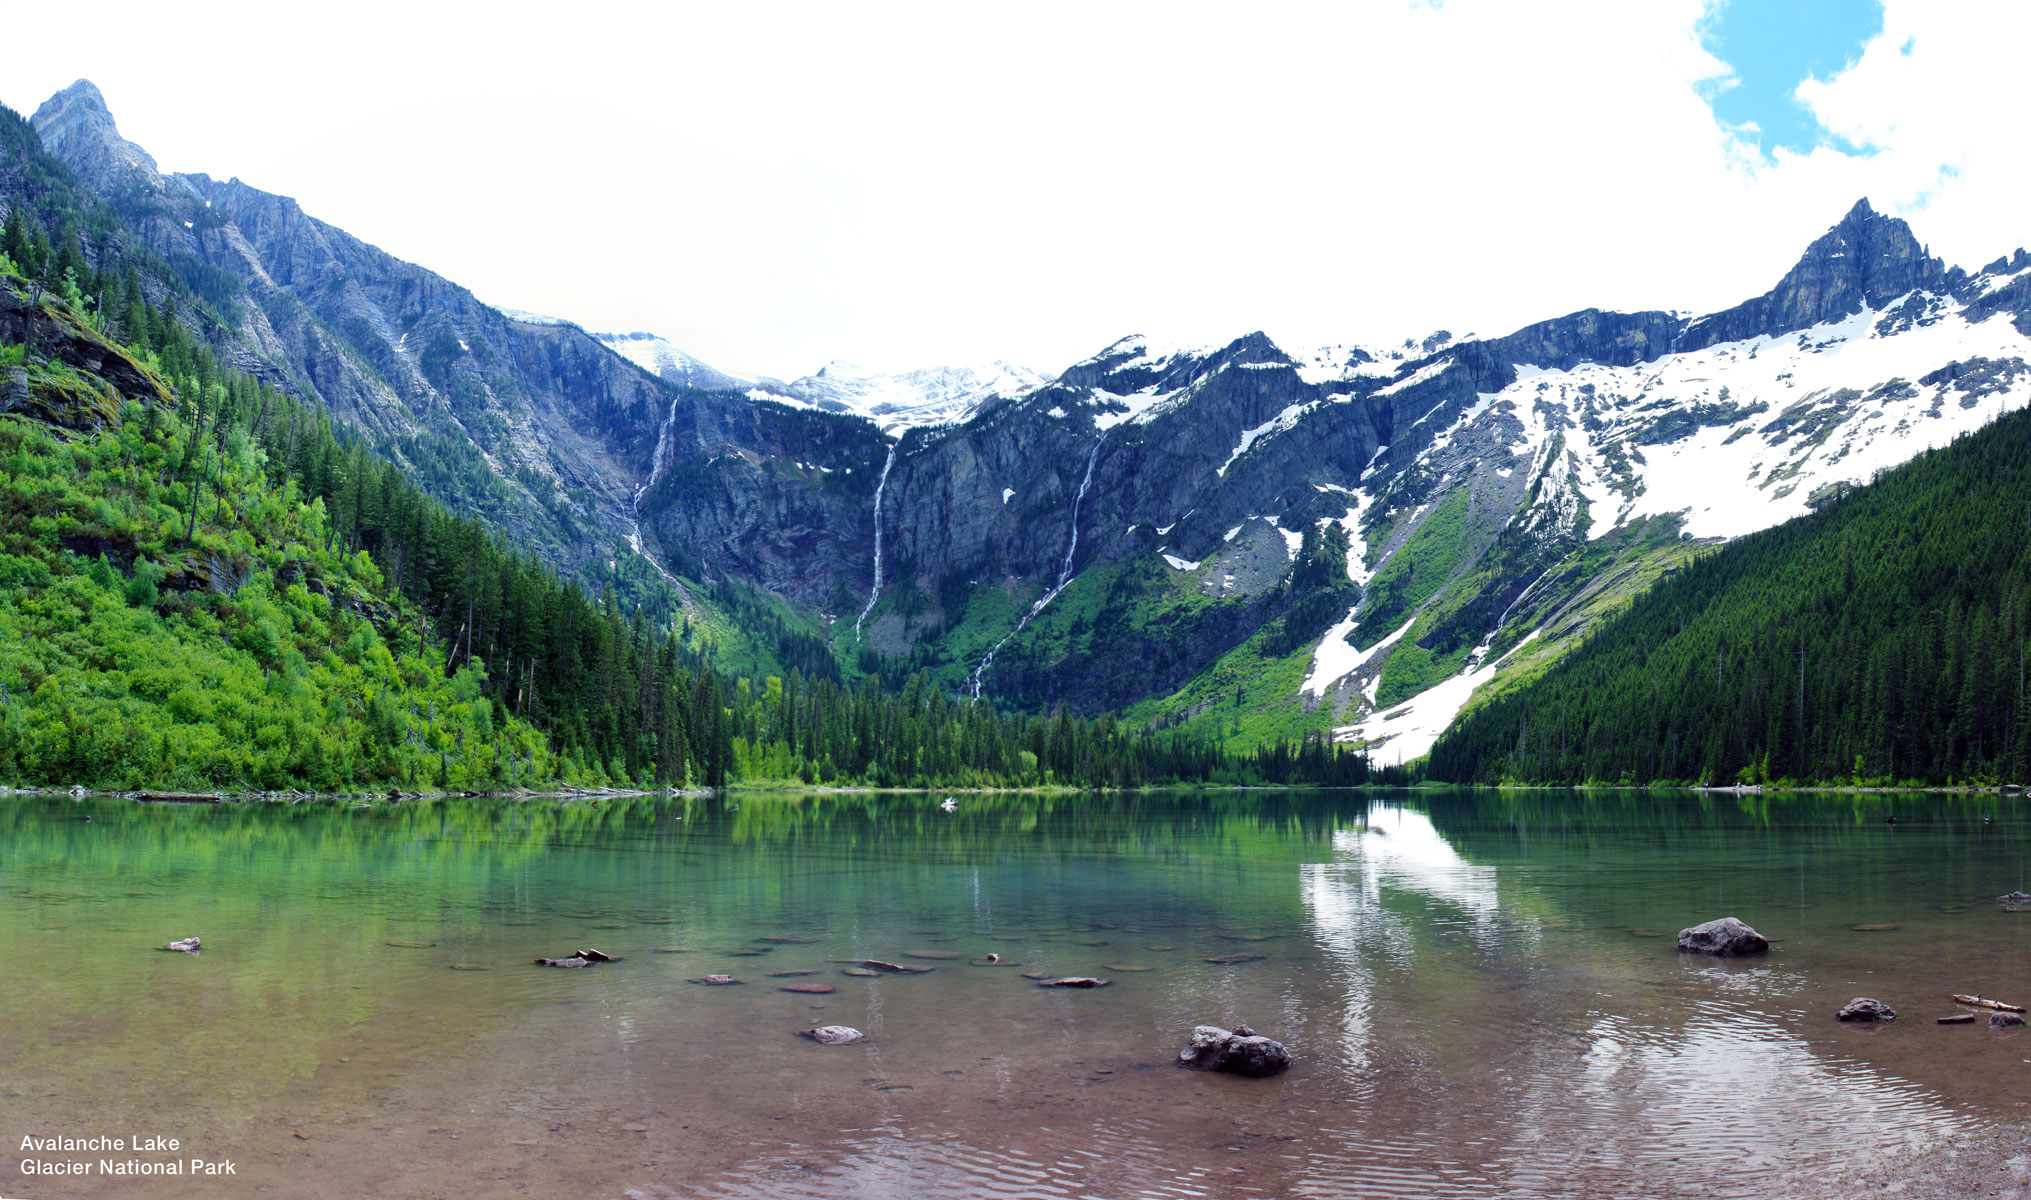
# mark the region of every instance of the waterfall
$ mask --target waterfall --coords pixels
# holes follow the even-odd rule
[[[659,481],[665,469],[669,437],[677,416],[678,400],[673,395],[668,412],[660,427],[649,476],[646,482],[638,488],[634,496],[634,504],[638,515],[640,498]]]
[[[896,457],[901,441],[900,437],[890,447],[878,480],[873,509],[874,547],[872,587],[866,604],[856,619],[854,630],[857,644],[861,639],[861,629],[863,621],[875,605],[881,592],[883,583],[881,507],[887,479]]]
[[[631,532],[628,539],[634,551],[648,561],[657,572],[675,591],[685,610],[690,613],[692,607],[691,600],[685,588],[646,548],[641,534],[640,513],[640,500],[659,480],[665,469],[670,435],[677,416],[678,400],[673,396],[667,415],[661,425],[648,479],[635,492],[632,499]]]
[[[1046,608],[1068,584],[1072,576],[1079,531],[1079,512],[1090,486],[1097,455],[1105,440],[1104,434],[1093,447],[1071,510],[1071,528],[1067,547],[1056,582],[1024,615],[1015,627],[989,650],[965,685],[970,698],[977,702],[982,694],[984,673],[990,668],[996,653],[1010,640],[1021,632],[1033,618]]]

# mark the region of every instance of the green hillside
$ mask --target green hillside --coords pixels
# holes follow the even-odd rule
[[[1466,713],[1431,752],[1428,775],[1449,781],[1614,782],[1847,782],[1935,784],[2021,780],[2031,771],[2031,724],[2025,702],[2027,631],[2031,631],[2031,415],[2021,411],[1891,471],[1809,516],[1718,548],[1670,576],[1539,679]]]

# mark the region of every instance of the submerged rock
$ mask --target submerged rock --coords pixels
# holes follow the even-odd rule
[[[1998,1029],[2026,1025],[2026,1019],[2023,1015],[2011,1012],[1996,1012],[1989,1015],[1988,1026],[1993,1029]]]
[[[560,958],[539,958],[534,961],[536,965],[555,967],[577,968],[596,963],[616,962],[620,960],[618,956],[608,955],[594,948],[588,948]]]
[[[1873,998],[1865,997],[1858,997],[1851,1000],[1838,1011],[1837,1019],[1844,1022],[1873,1022],[1894,1020],[1896,1016],[1895,1010]]]
[[[1680,952],[1722,956],[1744,956],[1768,952],[1769,941],[1751,927],[1733,917],[1725,917],[1682,930],[1677,937]]]
[[[724,986],[739,985],[743,982],[729,975],[723,974],[709,974],[704,976],[689,979],[688,982],[705,986]]]
[[[1109,986],[1112,981],[1091,977],[1062,977],[1038,981],[1037,986],[1048,988],[1068,988],[1089,989]]]
[[[832,994],[837,990],[831,985],[819,983],[800,983],[781,986],[778,990],[790,993],[815,995]]]
[[[1232,954],[1205,958],[1206,962],[1218,965],[1234,965],[1263,960],[1264,955],[1249,953]]]
[[[1194,1028],[1187,1046],[1179,1052],[1179,1065],[1204,1070],[1217,1070],[1252,1077],[1265,1077],[1286,1070],[1292,1061],[1287,1049],[1281,1042],[1257,1035],[1247,1025],[1238,1025],[1233,1030],[1207,1025],[1201,1025]]]
[[[902,965],[880,960],[857,960],[859,966],[874,971],[893,974],[918,974],[931,972],[936,968]]]
[[[851,1027],[836,1025],[828,1025],[798,1032],[798,1036],[826,1045],[843,1045],[865,1040],[866,1036],[863,1032]]]

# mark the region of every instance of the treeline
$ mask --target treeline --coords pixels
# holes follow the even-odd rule
[[[137,324],[144,346],[172,377],[182,378],[190,441],[183,454],[196,503],[201,504],[218,462],[237,438],[259,448],[273,483],[293,483],[304,501],[320,501],[327,515],[327,551],[368,553],[392,589],[419,610],[422,640],[443,645],[448,670],[478,666],[484,692],[511,714],[546,732],[554,752],[616,782],[724,784],[729,761],[719,679],[669,638],[655,635],[639,608],[626,613],[610,591],[595,598],[536,560],[512,550],[481,523],[449,513],[357,438],[343,437],[326,415],[243,373],[219,370],[208,348],[193,344],[181,325],[144,308]]]
[[[83,644],[15,667],[15,694],[0,692],[14,740],[0,765],[20,778],[312,788],[529,785],[556,781],[717,786],[737,779],[959,786],[1065,785],[1127,787],[1166,783],[1369,783],[1369,760],[1320,738],[1231,755],[1187,735],[1133,732],[1107,717],[1016,715],[957,701],[918,678],[846,682],[824,639],[792,627],[762,599],[727,584],[709,597],[790,667],[787,678],[730,678],[609,589],[594,597],[473,519],[453,515],[359,437],[270,383],[222,366],[193,328],[217,323],[211,305],[156,260],[106,229],[89,246],[73,224],[54,237],[19,205],[0,227],[0,270],[50,314],[118,343],[170,383],[174,406],[128,404],[125,424],[71,444],[22,428],[14,447],[13,567],[0,563],[0,612],[31,640],[68,621],[45,603],[56,588],[99,638],[181,665],[147,680]],[[181,657],[167,644],[216,627],[228,656]],[[89,625],[94,606],[118,627]]]
[[[2031,774],[2031,711],[2026,705],[2027,633],[2031,633],[2031,413],[2019,411],[1857,488],[1819,513],[1731,543],[1662,582],[1540,679],[1465,715],[1436,745],[1427,764],[1430,777],[1449,781],[1955,784],[2020,780]]]
[[[1276,743],[1242,756],[1231,754],[1199,737],[1175,731],[1159,734],[1133,729],[1106,715],[1090,720],[1071,716],[1062,706],[1050,716],[999,712],[991,705],[948,696],[919,671],[898,693],[887,690],[877,675],[850,686],[793,673],[788,679],[770,677],[759,692],[741,680],[732,712],[736,773],[740,778],[900,787],[1032,786],[1053,785],[1120,788],[1192,783],[1353,786],[1397,779],[1371,767],[1367,754],[1332,744],[1323,734],[1298,744]]]

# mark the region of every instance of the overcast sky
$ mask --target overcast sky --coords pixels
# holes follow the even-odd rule
[[[26,114],[79,76],[98,83],[123,130],[169,170],[204,172],[296,197],[312,214],[467,286],[487,302],[561,315],[595,330],[654,330],[718,367],[792,378],[840,357],[882,370],[1002,359],[1053,372],[1129,332],[1210,343],[1262,328],[1284,343],[1396,342],[1437,328],[1493,334],[1581,307],[1717,309],[1763,291],[1860,195],[1910,220],[1935,253],[1972,268],[2031,239],[2031,177],[2012,48],[2031,44],[2031,6],[1861,0],[1545,0],[1379,0],[1337,4],[505,5],[209,3],[81,6],[0,0],[11,51],[0,73],[0,101]],[[1807,14],[1775,28],[1747,19],[1775,4]]]

